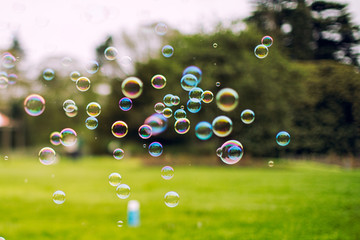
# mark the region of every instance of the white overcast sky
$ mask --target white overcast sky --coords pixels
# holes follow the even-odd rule
[[[249,16],[252,10],[252,6],[249,0],[126,0],[34,0],[7,0],[0,3],[0,49],[5,49],[10,46],[13,34],[17,34],[26,53],[26,61],[36,62],[45,57],[53,55],[74,57],[81,61],[87,61],[94,57],[94,50],[96,46],[103,42],[108,34],[116,35],[125,29],[134,30],[137,26],[157,22],[166,22],[170,26],[187,33],[195,32],[201,25],[209,30],[220,21],[225,22]],[[349,3],[349,9],[356,23],[360,25],[360,0],[340,1]]]

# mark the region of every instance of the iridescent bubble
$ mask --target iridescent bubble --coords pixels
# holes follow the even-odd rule
[[[173,178],[174,174],[174,169],[170,166],[164,166],[161,170],[161,177],[166,180],[169,180]]]
[[[185,74],[181,79],[180,84],[181,82],[181,86],[185,91],[189,91],[198,85],[198,80],[195,75],[191,74]]]
[[[50,135],[50,143],[56,146],[61,144],[60,140],[61,136],[60,132],[54,131],[56,132],[52,132]]]
[[[247,124],[251,124],[255,119],[255,114],[252,110],[248,109],[247,109],[243,111],[242,111],[241,115],[241,119],[243,123]]]
[[[173,105],[171,101],[171,100],[174,95],[170,94],[166,94],[163,99],[163,101],[166,106],[171,107]]]
[[[73,146],[77,141],[77,134],[74,129],[69,128],[65,128],[60,132],[61,136],[60,141],[63,146]]]
[[[238,93],[234,90],[230,88],[224,88],[219,91],[216,96],[216,101],[218,108],[224,111],[228,112],[233,110],[237,107],[238,103],[238,97],[239,99]]]
[[[8,83],[11,85],[15,84],[17,82],[18,78],[18,76],[16,74],[12,73],[13,74],[9,74],[8,77]],[[1,82],[1,79],[0,81]],[[1,83],[0,84],[1,86]]]
[[[56,161],[56,153],[53,148],[47,147],[45,147],[41,149],[38,154],[40,163],[42,163],[44,165],[51,165],[55,163]]]
[[[202,73],[201,69],[195,66],[190,66],[186,68],[185,69],[182,74],[183,76],[187,74],[191,74],[195,76],[197,80],[197,83],[200,83],[202,79]]]
[[[186,111],[182,109],[177,109],[174,114],[175,121],[176,120],[183,118],[186,118]]]
[[[151,85],[156,89],[163,89],[166,85],[166,79],[163,75],[157,74],[158,75],[154,75],[151,80]]]
[[[268,49],[265,45],[261,44],[262,45],[257,45],[254,50],[254,52],[255,56],[261,59],[265,58],[268,54]]]
[[[243,152],[243,149],[238,146],[234,146],[230,147],[227,151],[229,152],[227,153],[229,158],[234,161],[238,161],[242,156]]]
[[[171,108],[165,108],[162,113],[164,117],[169,118],[171,117],[173,112]]]
[[[213,48],[217,48],[218,46],[218,44],[217,43],[213,43]]]
[[[120,99],[119,102],[119,108],[124,111],[129,111],[132,107],[133,104],[131,99],[127,97],[124,97]]]
[[[130,195],[130,187],[128,185],[124,184],[121,184],[117,186],[116,191],[117,196],[121,199],[125,199],[129,197]]]
[[[101,107],[99,103],[95,102],[91,102],[87,105],[86,110],[87,114],[92,117],[96,117],[100,115],[101,111]]]
[[[0,89],[4,89],[8,87],[9,82],[7,77],[3,76],[0,76]]]
[[[86,71],[90,74],[95,74],[99,69],[99,63],[97,61],[93,60],[92,60],[88,62],[87,62],[85,66]]]
[[[265,36],[261,39],[261,43],[267,47],[270,47],[273,43],[273,38],[270,36]]]
[[[189,99],[193,101],[199,101],[199,103],[202,99],[203,95],[202,95],[204,91],[200,88],[198,87],[194,87],[196,88],[191,89],[189,93]]]
[[[166,193],[164,197],[164,201],[166,205],[166,206],[170,207],[174,207],[178,206],[180,197],[179,198],[179,194],[173,191],[169,191],[171,192]]]
[[[199,101],[188,100],[187,104],[187,108],[189,112],[194,113],[196,113],[200,111],[201,109],[201,102]]]
[[[120,174],[118,173],[111,173],[109,176],[109,184],[112,186],[116,186],[120,185],[122,178]]]
[[[163,151],[163,147],[161,143],[157,142],[152,142],[149,146],[148,148],[149,152],[150,155],[154,157],[157,157],[161,155]]]
[[[158,135],[166,130],[167,126],[167,118],[166,118],[161,114],[156,113],[154,114],[145,119],[144,124],[150,125],[152,129],[152,135],[154,136]]]
[[[269,167],[273,167],[274,166],[274,162],[270,160],[268,163],[268,165]]]
[[[166,34],[167,30],[167,25],[164,23],[159,23],[155,26],[155,30],[156,34],[162,36]]]
[[[204,103],[211,103],[213,101],[214,97],[213,93],[211,91],[207,90],[203,92],[201,98]]]
[[[114,136],[118,138],[122,138],[126,136],[128,131],[128,127],[126,123],[123,121],[118,121],[114,122],[111,128],[111,131]]]
[[[276,141],[278,145],[283,146],[287,146],[290,142],[290,135],[289,133],[285,131],[283,131],[279,132],[276,136]]]
[[[118,52],[116,48],[114,47],[109,47],[105,49],[104,54],[105,58],[110,61],[115,60],[117,58]]]
[[[65,100],[63,104],[63,108],[65,112],[73,112],[75,109],[76,104],[73,100],[69,99]]]
[[[2,57],[1,62],[3,67],[4,67],[8,69],[13,68],[15,66],[16,60],[16,59],[11,53],[7,52],[2,55]]]
[[[227,164],[234,164],[241,160],[242,157],[244,152],[242,144],[239,141],[235,140],[228,140],[230,141],[226,141],[221,147],[221,155],[220,157],[223,162]]]
[[[85,121],[85,125],[89,130],[93,130],[97,128],[98,124],[98,122],[97,118],[93,117],[88,117]]]
[[[146,144],[143,144],[143,145],[144,150],[147,146]]]
[[[172,96],[170,101],[171,101],[172,106],[177,106],[180,102],[180,97],[175,95]]]
[[[24,101],[24,108],[26,113],[31,116],[38,116],[42,114],[44,112],[45,108],[45,99],[41,96],[37,94],[30,94]]]
[[[220,146],[216,151],[216,155],[219,157],[221,157],[222,153],[222,149]]]
[[[220,87],[221,83],[220,82],[216,82],[216,85],[215,83],[216,87]]]
[[[71,105],[73,106],[69,106],[68,109],[72,111],[70,112],[65,112],[65,113],[67,116],[72,118],[73,117],[77,116],[78,112],[78,107],[75,105]]]
[[[165,45],[162,49],[162,54],[164,57],[169,58],[172,56],[173,56],[174,52],[174,48],[173,47],[169,45]]]
[[[59,204],[63,204],[65,202],[66,196],[64,192],[60,190],[56,191],[53,194],[53,199],[54,203]]]
[[[232,132],[233,124],[230,118],[226,116],[218,116],[213,120],[212,125],[213,132],[216,136],[221,137],[225,137],[229,135]]]
[[[89,79],[86,77],[81,77],[76,80],[76,87],[79,91],[84,92],[90,89],[90,85],[91,83],[90,79]]]
[[[137,98],[142,94],[143,88],[143,83],[139,78],[133,77],[129,77],[124,80],[123,80],[121,88],[122,88],[122,93],[127,97],[133,99]]]
[[[151,137],[152,135],[152,127],[150,125],[144,124],[139,127],[138,132],[139,136],[143,139],[147,139]]]
[[[120,148],[116,148],[113,152],[113,157],[117,160],[121,160],[124,156],[124,150]]]
[[[165,105],[161,102],[159,102],[155,104],[154,107],[155,112],[160,113],[162,113],[165,107]]]
[[[174,125],[174,128],[176,132],[176,133],[181,134],[185,134],[189,131],[190,127],[190,121],[186,118],[182,118],[177,120],[176,121]]]
[[[48,81],[53,80],[55,76],[55,73],[52,69],[48,68],[49,69],[45,69],[43,72],[43,78]]]
[[[213,133],[212,126],[209,122],[203,121],[197,124],[195,128],[195,134],[198,139],[203,140],[207,140],[211,137]]]
[[[70,74],[70,79],[74,82],[76,82],[81,76],[80,72],[76,71],[72,71]]]

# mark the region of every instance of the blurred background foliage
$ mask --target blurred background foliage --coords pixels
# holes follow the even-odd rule
[[[123,33],[118,36],[110,36],[95,49],[101,71],[89,76],[92,84],[88,92],[79,92],[69,77],[70,71],[77,70],[87,76],[81,65],[74,61],[66,67],[59,58],[48,58],[37,70],[37,77],[30,78],[25,69],[17,68],[11,69],[19,75],[18,83],[1,92],[1,103],[0,111],[8,115],[21,127],[26,146],[49,145],[49,134],[67,127],[75,128],[83,144],[83,152],[89,154],[108,154],[114,147],[126,145],[135,155],[146,151],[141,145],[151,143],[139,138],[137,130],[147,117],[154,113],[154,104],[161,101],[166,93],[178,95],[182,103],[172,108],[174,113],[181,105],[187,106],[188,94],[179,86],[182,73],[187,66],[194,65],[200,68],[203,74],[199,87],[216,93],[224,87],[232,88],[239,93],[239,104],[233,112],[222,112],[214,102],[203,105],[201,111],[195,114],[187,112],[192,127],[186,135],[177,135],[173,128],[175,118],[169,118],[167,132],[148,140],[162,142],[167,152],[197,154],[214,156],[216,148],[229,139],[237,139],[243,144],[246,156],[260,157],[302,156],[331,154],[359,158],[360,140],[360,93],[359,55],[355,48],[359,48],[359,27],[353,24],[345,4],[334,2],[294,0],[255,0],[255,9],[251,16],[244,21],[234,20],[231,26],[218,25],[217,30],[210,33],[182,34],[174,28],[168,30],[166,36],[158,36],[153,30],[156,23],[140,29],[137,35]],[[215,136],[204,142],[195,137],[194,128],[199,121],[212,121],[217,115],[226,115],[232,119],[234,127],[231,135],[224,139]],[[143,93],[140,98],[133,100],[134,107],[128,112],[119,110],[118,101],[122,98],[121,83],[127,76],[136,76],[144,82]],[[23,99],[30,93],[38,93],[46,99],[46,111],[38,117],[29,117],[23,110]],[[113,61],[105,60],[103,52],[109,46],[128,49],[133,60],[131,67],[124,67],[120,59]],[[98,118],[99,126],[93,131],[87,129],[84,123],[87,116],[85,109],[87,104],[94,101],[99,102],[103,110]],[[265,59],[257,59],[252,51],[265,34],[274,37],[274,43]],[[130,133],[123,139],[115,139],[110,130],[112,123],[120,119],[128,123]],[[66,117],[61,105],[67,99],[74,99],[80,112],[73,118]],[[291,134],[291,143],[286,147],[279,147],[275,141],[276,134],[283,129]],[[166,76],[167,86],[159,91],[151,86],[150,80],[156,73]],[[244,109],[252,109],[256,116],[254,123],[246,125],[241,122],[240,115]],[[161,54],[161,47],[166,44],[172,45],[176,51],[171,58],[164,58]],[[16,56],[24,56],[19,40],[15,38],[12,47],[7,50]],[[52,81],[45,81],[41,73],[47,67],[54,68],[56,75]]]

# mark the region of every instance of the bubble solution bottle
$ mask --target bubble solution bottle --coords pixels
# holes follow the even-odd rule
[[[140,205],[139,201],[135,200],[131,200],[128,202],[127,211],[127,218],[128,226],[133,227],[138,227],[140,224]]]

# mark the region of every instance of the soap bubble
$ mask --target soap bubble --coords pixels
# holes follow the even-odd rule
[[[68,107],[73,111],[69,112],[65,112],[65,113],[67,116],[72,118],[73,117],[77,116],[78,112],[78,107],[76,105],[72,105],[74,106]]]
[[[75,109],[76,104],[73,100],[69,99],[65,100],[63,104],[63,108],[65,112],[73,112]]]
[[[156,34],[162,36],[166,34],[167,30],[167,25],[164,23],[159,23],[155,26],[155,30]]]
[[[166,118],[161,114],[156,113],[152,115],[145,119],[144,124],[150,125],[152,129],[152,135],[154,136],[158,135],[166,130],[167,126],[167,118]]]
[[[45,99],[41,96],[37,94],[30,94],[24,101],[24,108],[26,113],[31,116],[38,116],[42,114],[44,112],[45,108]]]
[[[186,118],[186,111],[182,109],[179,109],[175,111],[174,116],[175,120],[181,119],[182,118]]]
[[[214,97],[213,93],[211,91],[207,90],[203,92],[201,98],[204,103],[211,103],[213,101]]]
[[[164,117],[169,118],[172,116],[172,112],[173,112],[171,108],[165,108],[162,113]]]
[[[119,227],[123,227],[123,222],[124,221],[120,220],[118,221],[117,222],[117,226]]]
[[[77,139],[77,134],[74,129],[69,128],[65,128],[60,132],[61,136],[60,141],[63,146],[72,146],[76,143]]]
[[[222,153],[222,149],[220,146],[218,149],[217,147],[216,154],[218,157],[221,157]]]
[[[195,128],[195,134],[198,139],[203,140],[207,140],[211,137],[213,133],[212,126],[209,122],[203,121],[197,124]]]
[[[132,108],[132,104],[133,104],[131,99],[127,97],[124,97],[120,99],[119,102],[119,108],[124,111],[128,111]]]
[[[199,101],[199,102],[201,101],[203,96],[202,93],[203,95],[203,90],[201,88],[197,87],[196,87],[192,89],[191,89],[189,93],[189,99],[193,101]]]
[[[154,157],[157,157],[161,155],[163,151],[163,147],[161,143],[157,142],[152,142],[149,146],[148,148],[149,152],[150,155]]]
[[[109,176],[109,184],[112,186],[116,186],[120,185],[122,178],[120,174],[118,173],[111,173]]]
[[[155,112],[160,113],[162,113],[165,107],[165,105],[161,102],[159,102],[155,104],[154,107]]]
[[[268,165],[269,167],[273,167],[274,166],[274,162],[270,160],[268,163]]]
[[[161,177],[166,180],[169,180],[173,178],[174,174],[174,169],[170,166],[164,166],[161,170]]]
[[[170,207],[174,207],[178,206],[180,197],[179,198],[179,194],[173,191],[169,191],[171,192],[166,193],[164,197],[164,201],[166,205],[166,206]]]
[[[213,43],[213,48],[217,48],[218,46],[218,44],[217,43]]]
[[[60,140],[61,136],[60,132],[54,131],[56,132],[52,132],[50,135],[50,143],[56,146],[61,144]]]
[[[90,130],[92,130],[96,129],[98,125],[98,121],[97,118],[93,117],[88,117],[85,122],[86,127]]]
[[[128,185],[124,184],[121,184],[117,186],[116,191],[117,196],[121,199],[125,199],[129,197],[130,195],[130,187]]]
[[[163,75],[157,74],[159,75],[154,75],[151,80],[151,85],[156,89],[163,89],[166,85],[166,79]]]
[[[2,54],[2,58],[1,60],[2,66],[8,69],[12,68],[14,67],[16,62],[16,58],[10,53],[8,52],[6,52]]]
[[[216,82],[216,85],[215,83],[216,87],[220,87],[221,83],[220,82]]]
[[[111,128],[111,131],[114,136],[118,138],[122,138],[125,137],[128,131],[128,127],[126,123],[123,121],[118,121],[114,122]]]
[[[189,100],[187,103],[187,107],[188,111],[192,113],[196,113],[200,111],[201,109],[201,103],[202,102],[198,101]]]
[[[261,43],[267,47],[268,47],[272,46],[273,42],[273,38],[270,36],[265,36],[261,39]]]
[[[53,80],[55,76],[55,73],[52,69],[48,68],[49,69],[45,69],[43,72],[43,78],[48,81]]]
[[[118,52],[116,48],[114,47],[107,47],[104,52],[105,58],[110,61],[115,60],[117,58]]]
[[[287,146],[290,142],[290,135],[289,133],[285,131],[283,131],[279,132],[276,136],[276,141],[278,145],[283,146]]]
[[[86,77],[79,77],[76,81],[76,87],[79,91],[84,92],[90,89],[90,85],[91,83],[90,79],[89,79]]]
[[[81,76],[80,72],[76,71],[72,71],[70,74],[70,79],[74,82],[76,82]]]
[[[248,109],[247,109],[243,111],[242,111],[241,115],[241,119],[243,123],[247,124],[251,124],[255,119],[255,114],[252,110]]]
[[[268,54],[268,49],[265,45],[261,44],[262,45],[257,45],[254,50],[254,52],[255,56],[261,59],[265,58]]]
[[[189,91],[198,85],[198,80],[195,75],[191,74],[185,74],[181,79],[180,84],[181,82],[181,86],[185,91]]]
[[[7,80],[8,78],[8,83],[11,85],[15,84],[17,82],[18,78],[18,76],[16,74],[12,73],[8,75]]]
[[[180,134],[185,134],[189,131],[190,127],[190,121],[186,118],[182,118],[177,120],[176,121],[174,125],[174,128],[177,133]]]
[[[174,95],[170,94],[166,94],[163,99],[163,101],[166,106],[171,107],[173,105],[171,101],[171,100]]]
[[[216,96],[216,101],[218,108],[224,111],[228,112],[234,110],[238,104],[238,97],[239,99],[238,93],[234,90],[230,88],[224,88],[219,91]]]
[[[124,156],[124,150],[120,148],[116,148],[113,152],[113,157],[117,160],[121,160]]]
[[[0,89],[4,89],[8,87],[9,82],[7,77],[3,76],[0,76]]]
[[[95,74],[99,69],[99,63],[97,61],[93,60],[89,61],[88,61],[85,66],[86,71],[90,74]]]
[[[171,100],[170,100],[172,105],[175,106],[177,106],[180,102],[180,97],[175,95],[174,94],[171,98]]]
[[[232,132],[233,124],[230,118],[226,116],[218,116],[213,120],[212,125],[213,132],[216,136],[221,137],[225,137],[229,135]]]
[[[186,68],[185,69],[182,74],[183,76],[187,74],[191,74],[195,76],[197,80],[197,83],[200,83],[202,79],[202,73],[201,69],[195,66],[190,66]]]
[[[87,105],[86,110],[87,114],[92,117],[96,117],[100,115],[101,111],[101,107],[99,103],[95,102],[92,102]]]
[[[133,77],[129,77],[124,80],[123,81],[121,86],[122,90],[122,93],[127,97],[133,99],[137,98],[142,94],[143,88],[143,83],[139,78]]]
[[[65,202],[66,196],[64,192],[60,190],[56,191],[53,194],[53,199],[54,203],[59,204],[63,204]]]
[[[139,136],[143,139],[147,139],[151,137],[152,135],[152,127],[150,125],[144,124],[139,127],[138,132]]]
[[[173,47],[169,45],[165,45],[162,49],[162,54],[164,57],[169,58],[172,56],[173,56],[174,52],[174,48]]]
[[[40,163],[42,163],[44,165],[51,165],[55,163],[56,161],[56,153],[53,148],[47,147],[45,147],[41,149],[38,154]]]
[[[223,162],[227,164],[234,164],[241,160],[242,157],[244,152],[243,147],[243,146],[239,141],[235,140],[228,140],[230,141],[226,141],[221,147],[221,153],[220,157]]]

